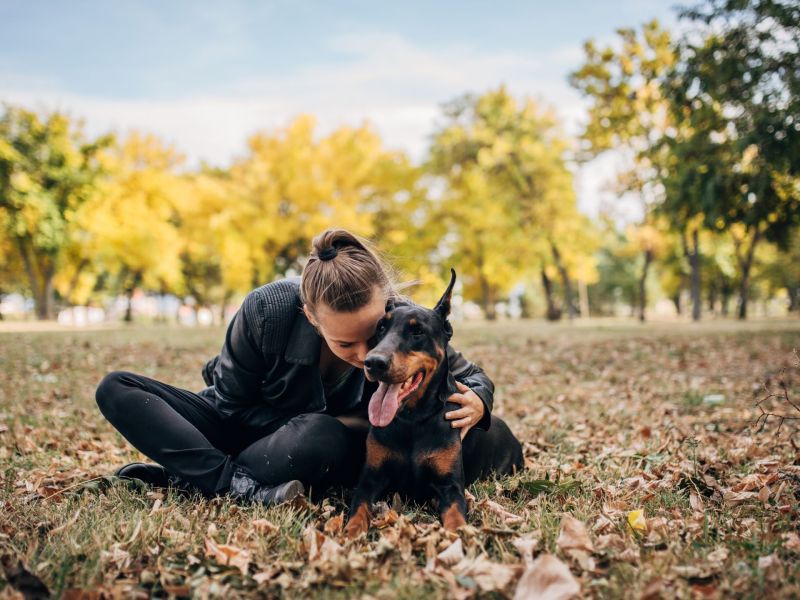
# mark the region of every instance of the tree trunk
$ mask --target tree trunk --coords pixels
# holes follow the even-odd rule
[[[721,286],[721,316],[726,317],[729,315],[729,303],[732,290],[729,282],[726,279]]]
[[[639,282],[639,322],[645,322],[646,318],[646,307],[647,303],[646,288],[646,281],[649,269],[653,259],[653,250],[647,249],[644,254],[644,263],[641,276]]]
[[[564,294],[564,300],[567,310],[568,317],[571,321],[576,315],[576,311],[572,299],[572,285],[566,269],[562,262],[560,253],[555,244],[551,240],[550,244],[552,254],[562,282]]]
[[[677,316],[682,316],[681,294],[680,290],[672,296],[671,299],[676,309]]]
[[[590,308],[588,294],[588,286],[583,280],[579,280],[578,285],[580,305],[580,314],[582,318],[589,318],[590,314]]]
[[[71,298],[79,281],[80,275],[89,263],[88,259],[85,258],[80,261],[72,278],[71,278],[65,298],[66,301],[71,303]]]
[[[32,259],[27,250],[24,239],[19,237],[14,237],[15,242],[24,266],[34,301],[34,308],[37,319],[44,320],[47,318],[46,305],[46,300]]]
[[[495,304],[491,288],[483,274],[480,274],[481,298],[481,306],[486,319],[492,321],[496,319]]]
[[[789,302],[788,311],[791,312],[797,311],[800,307],[800,286],[796,285],[787,285],[786,287],[789,298]],[[0,318],[2,318],[1,314]]]
[[[699,231],[696,227],[692,233],[692,246],[690,247],[685,235],[685,231],[680,232],[685,256],[689,259],[691,271],[692,320],[699,321],[701,314],[701,305],[702,301],[701,294],[700,262],[699,241]]]
[[[749,284],[750,274],[754,256],[755,249],[761,234],[760,230],[757,225],[749,248],[744,258],[737,257],[741,270],[741,276],[737,314],[738,319],[743,320],[747,319],[747,306],[749,291]]]
[[[542,267],[541,274],[542,282],[546,297],[547,307],[546,317],[548,321],[558,321],[561,317],[561,312],[555,304],[553,297],[553,289],[552,282],[547,275],[544,267]]]
[[[717,299],[718,289],[718,283],[716,279],[710,283],[707,295],[707,306],[708,310],[711,314],[715,314],[716,310]]]
[[[141,273],[136,272],[126,290],[127,303],[124,318],[124,322],[128,323],[132,323],[133,319],[132,314],[132,298],[136,288],[139,284],[141,280]]]

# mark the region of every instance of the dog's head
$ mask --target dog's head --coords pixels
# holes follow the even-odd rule
[[[456,277],[455,271],[451,268],[451,280],[446,290],[434,308],[430,309],[412,304],[387,304],[386,313],[377,325],[374,348],[369,352],[365,360],[365,373],[368,380],[380,382],[369,403],[369,420],[374,427],[385,427],[393,420],[401,406],[413,407],[425,394],[434,375],[446,356],[447,345],[452,335],[452,329],[447,319],[450,312],[452,291]]]

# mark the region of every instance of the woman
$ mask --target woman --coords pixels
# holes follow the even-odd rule
[[[306,486],[320,492],[332,485],[354,485],[364,460],[368,401],[377,385],[364,379],[363,366],[378,320],[383,316],[387,301],[397,296],[386,268],[367,242],[342,229],[329,229],[317,237],[301,278],[279,280],[251,291],[229,325],[221,352],[203,368],[203,377],[208,387],[198,394],[129,372],[116,371],[106,375],[95,394],[101,412],[135,448],[159,464],[132,463],[119,468],[117,475],[163,487],[171,485],[201,492],[208,497],[220,494],[273,505],[304,493]],[[462,407],[446,414],[453,427],[461,428],[466,483],[493,472],[506,473],[522,466],[521,446],[502,420],[491,415],[494,385],[482,370],[450,348],[447,357],[460,391],[449,399]]]

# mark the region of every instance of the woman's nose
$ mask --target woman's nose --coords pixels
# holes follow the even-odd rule
[[[368,342],[360,343],[357,350],[356,356],[359,362],[364,363],[366,357],[370,350]]]

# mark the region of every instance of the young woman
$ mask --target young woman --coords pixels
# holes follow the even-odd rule
[[[103,415],[138,450],[159,464],[134,463],[121,467],[115,474],[165,488],[170,485],[198,491],[209,497],[220,494],[270,504],[285,501],[305,492],[306,486],[320,492],[332,485],[354,485],[364,461],[368,401],[378,385],[365,380],[363,367],[378,320],[383,316],[387,302],[397,296],[387,269],[367,242],[342,229],[329,229],[314,239],[311,254],[300,278],[283,279],[251,291],[229,325],[221,352],[203,368],[203,377],[208,387],[197,394],[131,372],[113,371],[97,387],[96,400]],[[445,415],[462,434],[466,483],[493,472],[504,474],[522,467],[522,447],[502,420],[491,415],[494,385],[482,370],[450,347],[447,358],[460,390],[449,399],[462,407]]]

